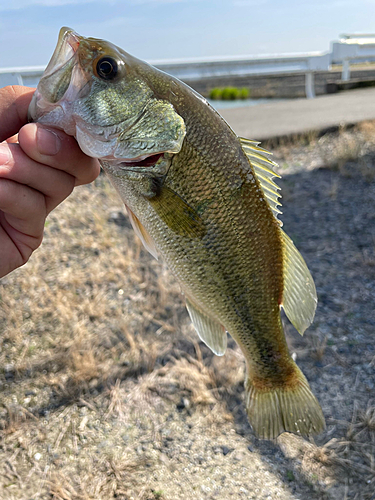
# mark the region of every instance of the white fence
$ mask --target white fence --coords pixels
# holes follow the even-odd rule
[[[36,66],[34,67],[19,67],[0,69],[0,88],[9,85],[15,85],[36,86],[38,82],[44,71],[45,67],[43,66]]]
[[[332,56],[331,60],[332,64],[342,64],[342,80],[347,81],[350,79],[350,63],[369,62],[375,62],[375,34],[346,34],[341,36],[340,42],[333,42],[332,47]]]
[[[350,78],[350,64],[365,61],[375,61],[375,35],[343,35],[340,41],[332,43],[332,51],[327,53],[314,52],[305,54],[273,55],[256,57],[252,56],[225,58],[213,58],[201,60],[150,61],[154,66],[186,82],[203,79],[230,75],[235,76],[285,74],[305,74],[305,85],[306,97],[311,98],[315,97],[314,80],[314,74],[319,71],[328,71],[332,63],[343,64],[343,80]],[[0,69],[0,87],[13,84],[36,86],[45,68],[38,65],[38,67],[10,68]]]
[[[207,78],[229,76],[267,75],[278,74],[301,73],[306,75],[306,96],[310,98],[315,96],[313,76],[314,72],[328,70],[329,66],[329,54],[315,53],[309,53],[305,54],[275,55],[252,57],[215,58],[207,59],[200,61],[157,61],[153,64],[160,69],[184,81],[199,80]]]

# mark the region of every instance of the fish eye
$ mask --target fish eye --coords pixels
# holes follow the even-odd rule
[[[98,76],[102,79],[107,80],[111,80],[115,78],[118,72],[118,64],[113,58],[106,56],[104,57],[103,57],[97,62],[96,67],[96,71]]]

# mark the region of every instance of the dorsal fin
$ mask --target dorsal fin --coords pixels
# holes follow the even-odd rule
[[[302,256],[286,233],[280,229],[283,247],[284,283],[283,300],[282,305],[288,318],[302,336],[306,329],[312,322],[314,317],[317,304],[317,298],[316,291],[313,279]]]
[[[275,177],[281,178],[272,168],[278,165],[266,156],[272,154],[259,146],[260,142],[253,141],[243,138],[239,138],[243,150],[251,164],[265,196],[275,217],[280,225],[282,227],[282,222],[277,218],[278,214],[282,213],[277,207],[281,205],[278,199],[282,196],[278,192],[279,188],[276,183],[272,180]]]

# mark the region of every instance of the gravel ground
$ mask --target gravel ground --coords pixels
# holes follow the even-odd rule
[[[0,447],[0,498],[6,500],[145,500],[210,499],[375,500],[375,124],[369,123],[321,137],[312,133],[307,142],[278,145],[273,151],[280,166],[284,230],[290,235],[305,258],[315,280],[319,302],[315,321],[303,338],[284,320],[289,345],[324,410],[328,430],[310,442],[286,433],[273,442],[259,441],[253,436],[244,411],[243,398],[244,361],[238,348],[230,339],[227,355],[217,358],[199,341],[190,324],[176,284],[163,265],[151,259],[135,242],[120,202],[102,176],[95,185],[77,189],[71,198],[51,216],[44,245],[29,264],[0,282],[0,327],[4,333],[0,345],[0,417],[2,424]]]

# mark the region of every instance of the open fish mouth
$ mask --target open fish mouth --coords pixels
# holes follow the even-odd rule
[[[70,28],[64,27],[60,30],[57,44],[54,52],[45,70],[43,77],[47,77],[50,76],[61,68],[74,57],[76,52],[78,48],[82,37]]]
[[[78,63],[77,53],[82,37],[73,30],[65,27],[60,30],[57,44],[54,52],[40,80],[29,107],[28,114],[29,121],[36,121],[62,129],[69,135],[75,136],[75,122],[74,115],[72,111],[72,104],[82,90],[88,84],[88,79],[77,63]]]

